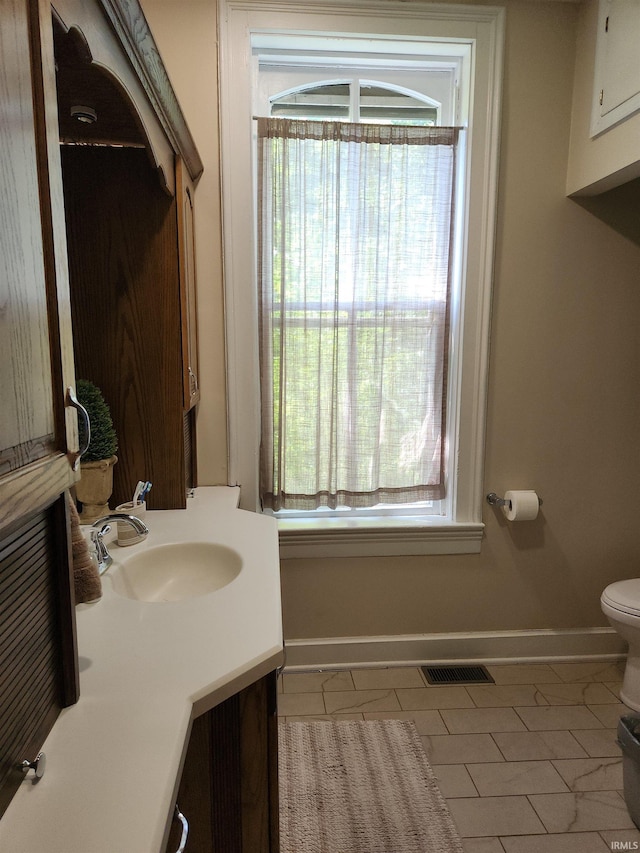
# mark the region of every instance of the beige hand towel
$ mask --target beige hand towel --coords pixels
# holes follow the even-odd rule
[[[97,600],[101,598],[102,592],[101,582],[96,563],[91,559],[88,545],[82,533],[78,513],[74,501],[68,493],[68,500],[70,513],[74,580],[76,604]]]

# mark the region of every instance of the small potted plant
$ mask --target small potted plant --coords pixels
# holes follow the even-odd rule
[[[76,387],[77,398],[87,411],[90,423],[90,440],[89,445],[81,460],[81,478],[75,486],[77,500],[82,502],[81,523],[90,524],[109,512],[108,502],[113,490],[113,467],[117,461],[117,438],[109,408],[99,388],[89,380],[78,380]],[[85,425],[79,422],[79,435],[80,447],[85,443]]]

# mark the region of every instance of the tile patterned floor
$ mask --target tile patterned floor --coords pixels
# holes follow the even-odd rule
[[[280,681],[279,714],[286,720],[402,718],[414,721],[468,853],[604,853],[611,850],[640,850],[640,834],[628,815],[622,792],[622,759],[615,739],[618,716],[629,712],[618,698],[623,665],[604,663],[487,666],[496,683],[491,685],[429,686],[419,667],[285,673]]]

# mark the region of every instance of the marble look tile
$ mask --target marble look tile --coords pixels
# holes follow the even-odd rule
[[[563,794],[542,794],[530,795],[529,800],[549,833],[556,833],[635,828],[622,798],[616,791],[598,791],[596,792],[579,792]]]
[[[451,764],[447,765],[431,765],[437,780],[439,789],[445,798],[472,797],[478,797],[478,792],[465,765],[461,764]]]
[[[502,755],[489,734],[480,734],[478,735],[446,735],[422,736],[422,742],[428,758],[431,764],[468,764],[478,762],[504,761]]]
[[[504,853],[504,849],[498,838],[470,838],[468,839],[463,839],[463,847],[464,853]]]
[[[521,664],[489,665],[487,668],[497,684],[503,685],[508,684],[527,684],[556,683],[562,680],[553,670],[550,665],[542,664],[535,664],[529,665]]]
[[[582,664],[488,665],[497,684],[430,686],[417,666],[325,671],[287,672],[278,681],[278,703],[281,720],[413,719],[444,796],[463,837],[464,853],[611,853],[613,843],[640,845],[640,834],[629,818],[620,787],[620,749],[616,744],[618,718],[630,712],[618,699],[624,665],[598,662]],[[513,720],[513,711],[524,725],[517,731],[495,731]]]
[[[305,715],[322,715],[326,714],[326,710],[322,693],[299,693],[289,694],[283,693],[278,696],[278,715],[286,717]]]
[[[597,661],[593,662],[554,664],[550,666],[563,682],[602,682],[619,681],[624,673],[624,662],[608,662]]]
[[[593,729],[598,728],[598,718],[585,706],[541,706],[539,707],[518,707],[514,709],[530,731],[552,730]]]
[[[589,756],[593,757],[620,756],[621,750],[617,742],[617,731],[614,727],[609,729],[583,730],[573,732],[573,736],[581,745]],[[556,756],[559,758],[572,756]]]
[[[618,722],[621,716],[636,713],[622,703],[618,703],[613,705],[592,705],[588,706],[591,711],[602,724],[605,728],[617,728]]]
[[[442,710],[441,714],[450,734],[492,732],[502,732],[525,731],[526,729],[522,721],[512,708],[471,708],[473,709]]]
[[[531,760],[561,758],[576,758],[587,757],[587,753],[569,731],[551,731],[506,733],[494,733],[493,737],[507,761]]]
[[[545,829],[526,797],[522,796],[461,798],[448,800],[449,809],[461,836],[468,837],[544,833]]]
[[[470,765],[468,771],[481,797],[501,796],[524,794],[565,792],[569,789],[550,761],[528,761],[495,763],[481,763]]]
[[[403,710],[418,710],[454,708],[474,708],[474,703],[464,686],[452,686],[449,687],[400,688],[396,690],[397,697]]]
[[[585,759],[558,760],[553,762],[553,765],[567,783],[571,791],[591,791],[622,790],[623,786],[622,769],[622,758],[589,758]]]
[[[284,693],[306,693],[354,689],[354,684],[349,671],[325,671],[323,672],[293,673],[284,673],[282,680]]]
[[[341,691],[324,693],[324,700],[326,707],[326,712],[330,714],[373,711],[377,710],[384,711],[400,710],[400,706],[393,690],[360,690],[356,691]]]
[[[564,705],[615,704],[620,701],[604,684],[597,682],[591,683],[565,683],[553,685],[539,685],[539,689],[549,705]]]
[[[363,718],[372,720],[381,719],[393,719],[410,720],[414,722],[420,735],[443,734],[448,734],[448,731],[439,712],[434,710],[427,710],[425,711],[398,711],[376,712],[366,712]]]
[[[580,832],[580,833],[537,836],[504,837],[500,839],[505,853],[611,853],[610,849],[597,832]]]
[[[392,667],[384,669],[375,668],[362,670],[352,670],[351,673],[356,689],[421,688],[425,687],[425,683],[419,669],[415,667]]]
[[[542,690],[534,685],[468,685],[466,689],[477,707],[502,707],[546,705],[550,704],[543,694]]]
[[[617,697],[619,701],[619,694],[622,687],[622,681],[609,682],[605,682],[605,686]]]

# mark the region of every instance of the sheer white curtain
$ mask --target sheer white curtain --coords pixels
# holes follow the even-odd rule
[[[261,399],[260,487],[263,506],[274,510],[348,506],[356,508],[443,498],[448,334],[454,187],[457,129],[259,118],[259,248]]]

